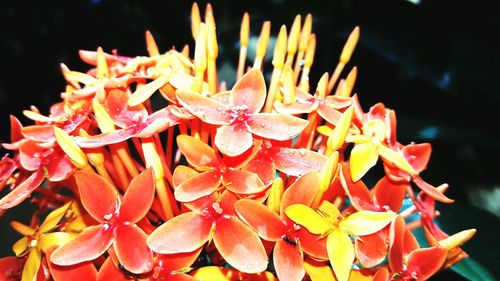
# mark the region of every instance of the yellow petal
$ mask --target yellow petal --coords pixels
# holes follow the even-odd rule
[[[23,237],[15,243],[14,244],[12,247],[12,249],[17,257],[20,257],[26,255],[30,249],[29,248],[29,240],[27,237]]]
[[[38,278],[36,278],[38,271],[40,267],[41,259],[41,253],[39,249],[35,247],[31,250],[29,255],[25,263],[22,274],[22,281],[34,281]]]
[[[105,55],[102,48],[100,47],[98,47],[97,52],[97,78],[99,79],[104,78],[108,78],[110,75],[108,66],[106,60]]]
[[[380,156],[384,158],[386,160],[393,163],[395,165],[402,170],[412,175],[415,175],[419,173],[408,163],[408,162],[404,157],[402,154],[387,147],[383,145],[379,145],[377,149]]]
[[[76,234],[74,233],[58,232],[54,232],[52,233],[48,233],[42,236],[39,240],[38,246],[43,252],[47,252],[48,250],[52,248],[57,247],[70,240],[76,236]]]
[[[327,142],[327,146],[328,150],[333,151],[340,149],[343,145],[345,141],[348,131],[351,126],[353,115],[353,107],[349,107],[343,114],[340,118],[338,122],[329,137]]]
[[[235,275],[231,271],[230,269],[222,267],[214,266],[206,266],[198,269],[191,273],[193,277],[197,279],[198,280],[204,280],[225,281],[230,281],[232,280],[231,275]]]
[[[43,233],[50,231],[57,226],[66,214],[70,208],[72,203],[73,202],[69,202],[64,205],[51,212],[40,226],[38,230],[38,232],[42,234]]]
[[[61,148],[68,156],[76,168],[83,169],[88,167],[88,163],[87,158],[85,154],[81,149],[65,131],[57,127],[54,127],[54,134],[57,142]]]
[[[321,262],[309,259],[304,261],[304,268],[306,272],[311,280],[312,281],[335,281],[337,280],[334,275],[332,268],[326,264]]]
[[[357,236],[360,236],[372,234],[380,230],[389,224],[394,218],[396,214],[392,212],[382,212],[364,211],[360,211],[350,215],[346,218],[340,222],[340,226],[350,233],[351,233]]]
[[[270,189],[269,197],[268,198],[266,204],[270,208],[277,213],[280,211],[281,199],[283,195],[284,189],[283,182],[282,178],[277,178],[273,183]]]
[[[329,259],[336,276],[339,281],[348,281],[353,261],[354,261],[354,247],[348,234],[340,228],[336,228],[328,235],[327,242],[327,250]]]
[[[115,127],[114,121],[113,120],[108,113],[103,105],[96,99],[95,99],[93,100],[92,101],[92,105],[94,113],[94,115],[100,130],[104,133],[106,133],[114,131]]]
[[[325,200],[324,202],[323,200],[318,208],[318,211],[326,217],[330,218],[331,221],[334,222],[338,221],[341,217],[341,214],[339,210],[335,205],[330,202]]]
[[[444,239],[439,241],[438,244],[442,247],[448,250],[452,250],[456,247],[458,247],[472,238],[476,232],[476,229],[468,229],[455,234]]]
[[[369,169],[375,165],[378,159],[378,155],[376,147],[372,142],[367,142],[365,143],[356,144],[352,150],[350,156],[350,167],[352,180],[355,182],[362,178],[366,173]]]
[[[327,136],[328,136],[332,133],[333,129],[330,126],[326,125],[322,125],[317,127],[317,132],[322,135]]]
[[[290,206],[286,208],[285,213],[288,217],[296,223],[303,226],[310,232],[314,234],[323,234],[327,232],[332,228],[332,224],[327,220],[321,216],[312,209],[305,205],[301,204],[296,204]]]
[[[164,75],[159,77],[155,80],[143,86],[138,88],[132,95],[129,100],[128,103],[129,106],[135,106],[141,104],[148,99],[161,87],[166,84],[169,78],[169,75]]]

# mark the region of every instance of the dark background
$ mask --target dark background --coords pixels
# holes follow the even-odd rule
[[[432,142],[433,152],[429,168],[422,176],[432,184],[449,183],[451,187],[446,195],[457,200],[455,204],[448,206],[440,205],[442,227],[450,233],[473,227],[478,228],[478,234],[464,248],[496,276],[500,276],[499,263],[500,244],[498,240],[500,205],[500,178],[499,174],[500,144],[499,140],[500,70],[500,12],[491,1],[423,0],[416,4],[405,0],[391,1],[348,0],[338,1],[300,1],[276,0],[267,2],[251,1],[213,1],[220,47],[218,62],[222,77],[227,77],[230,86],[237,60],[240,20],[244,11],[250,12],[252,35],[258,35],[263,20],[272,20],[272,34],[276,35],[282,23],[290,26],[296,14],[312,13],[314,17],[313,30],[317,35],[317,48],[311,79],[316,82],[323,72],[332,71],[336,64],[345,39],[354,26],[359,25],[361,29],[361,39],[348,68],[358,66],[358,82],[355,89],[365,110],[379,101],[396,110],[398,118],[398,139],[404,144],[412,142]],[[47,113],[49,106],[60,99],[59,93],[64,90],[65,83],[59,70],[59,63],[64,62],[70,69],[83,71],[88,68],[77,56],[78,49],[94,50],[101,45],[106,52],[116,48],[120,54],[132,56],[147,54],[144,41],[144,30],[151,30],[161,50],[165,51],[175,45],[179,50],[186,42],[193,46],[189,20],[191,1],[164,1],[92,0],[68,1],[57,0],[29,3],[22,1],[0,1],[0,121],[0,140],[5,143],[9,139],[8,116],[12,113],[28,124],[21,111],[35,104],[43,113]],[[11,255],[10,246],[16,237],[7,222],[14,217],[25,221],[21,209],[29,210],[29,203],[5,214],[0,223],[1,238],[0,256]],[[454,273],[446,272],[437,276],[434,280],[460,280]],[[204,2],[199,1],[200,7],[204,12]]]

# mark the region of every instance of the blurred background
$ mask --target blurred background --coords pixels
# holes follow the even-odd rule
[[[296,14],[313,13],[313,31],[317,36],[317,47],[311,80],[315,84],[323,72],[331,72],[337,63],[339,54],[350,31],[358,24],[361,29],[360,42],[347,68],[358,66],[358,79],[355,89],[365,110],[378,101],[397,111],[399,141],[405,144],[412,142],[430,142],[434,148],[430,164],[423,176],[429,182],[437,185],[447,181],[451,187],[446,194],[457,202],[449,206],[439,205],[442,215],[438,220],[449,234],[471,227],[478,228],[478,233],[464,248],[474,260],[481,264],[495,276],[500,276],[499,264],[500,198],[500,117],[500,44],[498,31],[500,27],[500,12],[494,1],[412,0],[371,1],[367,0],[312,1],[275,0],[271,1],[212,1],[217,25],[220,78],[233,85],[237,61],[240,21],[245,10],[250,13],[252,36],[258,36],[263,20],[272,20],[272,34],[276,35],[282,23],[290,26]],[[0,1],[0,67],[0,142],[9,142],[9,114],[17,115],[24,124],[28,124],[21,111],[35,105],[46,114],[50,105],[60,100],[60,92],[64,90],[65,83],[59,69],[59,63],[64,62],[71,70],[84,71],[89,67],[79,60],[77,53],[79,49],[95,50],[101,45],[107,53],[114,49],[126,56],[147,55],[143,31],[151,30],[161,50],[165,51],[174,46],[180,49],[186,43],[193,47],[189,18],[192,1],[80,0],[76,1],[53,0],[35,2],[28,4],[23,1]],[[27,222],[30,204],[26,203],[4,215],[0,221],[0,256],[11,255],[10,245],[18,238],[7,223],[13,218]],[[449,270],[436,276],[434,280],[465,280]],[[199,1],[201,11],[204,11],[205,1]]]

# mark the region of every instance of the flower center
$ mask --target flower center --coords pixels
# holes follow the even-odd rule
[[[244,123],[248,122],[252,120],[252,115],[249,111],[249,110],[248,106],[244,105],[239,105],[241,106],[233,106],[230,108],[231,124]]]

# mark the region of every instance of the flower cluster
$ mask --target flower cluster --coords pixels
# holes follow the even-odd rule
[[[274,47],[272,75],[268,86],[262,73],[270,32],[270,22],[265,22],[258,40],[254,65],[247,68],[247,50],[249,39],[249,17],[246,13],[242,21],[237,83],[230,89],[218,81],[216,63],[218,48],[212,8],[208,4],[203,22],[197,4],[193,4],[192,29],[195,45],[193,60],[187,45],[180,52],[173,49],[161,54],[150,32],[145,32],[148,56],[128,57],[102,51],[80,51],[80,58],[93,67],[85,73],[60,65],[67,83],[61,102],[53,105],[45,116],[34,106],[22,113],[35,123],[24,127],[15,116],[11,117],[11,140],[2,146],[11,153],[0,160],[0,214],[30,198],[37,208],[28,226],[13,220],[10,225],[24,237],[13,245],[14,256],[0,259],[0,279],[5,280],[236,280],[410,280],[424,280],[468,256],[458,247],[475,233],[474,228],[449,236],[435,224],[435,202],[452,203],[445,195],[446,183],[435,188],[420,177],[430,159],[431,147],[428,143],[404,145],[397,141],[395,112],[379,103],[364,111],[353,91],[357,72],[355,67],[341,80],[359,37],[359,28],[355,28],[349,37],[331,76],[325,72],[314,89],[310,83],[309,74],[314,58],[316,39],[312,31],[312,16],[297,16],[289,32],[282,25]],[[383,167],[385,174],[371,189],[364,184],[366,173]],[[428,244],[418,243],[411,230],[423,228]],[[152,95],[160,95],[164,105],[152,104]]]

